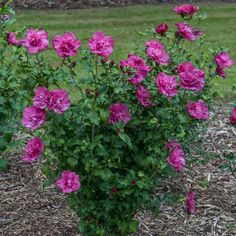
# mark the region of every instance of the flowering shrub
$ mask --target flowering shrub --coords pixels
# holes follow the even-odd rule
[[[19,131],[20,119],[22,111],[33,95],[35,89],[39,86],[44,86],[48,87],[50,85],[58,86],[58,83],[69,77],[69,70],[63,72],[63,68],[51,65],[41,54],[41,52],[47,49],[49,44],[48,33],[40,28],[40,30],[31,28],[26,31],[23,29],[16,32],[7,32],[8,27],[14,23],[14,11],[8,6],[11,1],[6,1],[0,9],[0,46],[0,62],[1,66],[0,75],[1,79],[0,84],[0,150],[2,151],[6,150],[12,140],[13,130]],[[43,100],[40,105],[36,95],[34,103],[35,106],[25,109],[22,123],[33,130],[44,123],[44,111]],[[45,91],[40,91],[35,91],[39,95]],[[56,99],[57,93],[52,96],[55,100]],[[27,123],[29,117],[34,119]],[[56,108],[50,106],[50,109],[58,109]]]
[[[20,60],[19,65],[17,60],[14,70],[19,66],[25,72],[23,78],[28,79],[27,74],[33,77],[28,84],[21,87],[16,91],[22,92],[26,89],[28,104],[23,110],[22,125],[34,136],[27,142],[23,155],[23,161],[32,162],[39,158],[43,150],[46,161],[43,166],[43,171],[51,183],[55,183],[62,192],[68,195],[70,205],[76,212],[79,218],[79,231],[85,235],[126,235],[137,230],[138,222],[134,219],[135,213],[145,207],[155,208],[157,200],[151,194],[155,188],[164,179],[179,175],[189,167],[192,162],[188,146],[196,132],[195,125],[209,118],[209,110],[213,97],[210,90],[214,79],[218,75],[225,77],[218,71],[232,66],[232,61],[226,51],[207,51],[203,48],[204,34],[190,25],[190,20],[196,17],[197,7],[190,5],[184,5],[174,8],[174,12],[181,15],[186,22],[176,23],[177,31],[172,33],[164,22],[151,31],[146,42],[134,52],[130,53],[127,58],[115,63],[109,59],[115,47],[114,39],[102,32],[95,32],[88,43],[88,49],[82,49],[80,40],[71,32],[53,37],[52,45],[58,56],[62,58],[62,63],[57,68],[51,65],[38,53],[50,47],[46,32],[42,30],[30,29],[24,35],[11,32],[4,36]],[[195,193],[190,189],[182,189],[186,193],[186,211],[191,214],[195,213]],[[83,78],[77,75],[71,56],[78,56],[80,65],[85,70]],[[195,55],[188,41],[193,41],[199,48]],[[66,90],[72,85],[77,93],[76,98]],[[66,83],[65,89],[59,88]]]

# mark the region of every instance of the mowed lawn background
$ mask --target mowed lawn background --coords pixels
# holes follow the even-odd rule
[[[94,31],[103,31],[107,34],[112,35],[116,43],[114,52],[112,56],[117,62],[122,58],[126,58],[128,53],[135,49],[136,45],[144,46],[144,41],[150,38],[143,38],[137,33],[153,28],[158,24],[163,22],[168,24],[173,32],[176,30],[175,23],[183,20],[172,11],[173,5],[167,5],[162,5],[136,6],[120,8],[103,8],[61,11],[59,10],[18,10],[16,16],[17,22],[13,27],[16,31],[18,27],[26,26],[29,27],[42,28],[49,32],[50,40],[55,35],[70,31],[74,32],[82,42],[83,47],[87,47],[87,42]],[[236,9],[236,4],[211,4],[200,4],[200,9],[199,14],[207,12],[207,19],[201,24],[201,28],[206,34],[206,48],[220,46],[229,50],[230,53],[236,63]],[[225,98],[236,97],[236,92],[231,89],[234,84],[236,87],[236,64],[227,73],[227,79],[215,79],[215,89],[221,91]],[[48,52],[50,60],[58,60],[58,59],[51,45]]]

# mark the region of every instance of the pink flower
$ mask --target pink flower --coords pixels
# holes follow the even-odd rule
[[[51,110],[57,113],[62,114],[70,107],[71,103],[71,101],[69,100],[67,92],[64,90],[54,90],[50,92],[50,100],[48,106],[49,110]]]
[[[190,62],[185,62],[183,63],[178,65],[177,69],[179,74],[185,72],[193,70],[194,68],[193,64]]]
[[[32,107],[26,107],[23,112],[22,124],[23,126],[32,130],[34,130],[38,128],[44,124],[45,122],[46,117],[46,113],[44,109],[41,109],[36,107],[30,106]]]
[[[163,72],[160,72],[157,77],[156,81],[156,85],[158,88],[160,93],[168,97],[172,97],[177,95],[178,92],[177,87],[177,82],[175,77],[167,74]]]
[[[22,160],[30,163],[37,159],[40,155],[44,149],[44,144],[40,138],[36,137],[34,137],[34,138],[27,142],[27,144],[25,148]]]
[[[175,140],[171,140],[169,141],[168,141],[166,145],[166,149],[171,152],[172,151],[174,150],[172,149],[178,148],[182,149],[182,145],[178,142]]]
[[[155,40],[152,40],[148,42],[145,43],[146,46],[152,48],[159,49],[160,50],[164,50],[164,45],[160,42],[154,39]]]
[[[176,33],[185,39],[189,41],[193,41],[197,39],[199,37],[203,35],[203,32],[198,29],[195,29],[190,26],[190,25],[185,22],[183,23],[176,23],[175,25],[177,26],[178,30]]]
[[[19,46],[21,44],[21,40],[18,40],[16,37],[15,33],[11,32],[10,31],[7,35],[7,41],[9,45]]]
[[[34,107],[40,108],[43,109],[47,107],[49,103],[51,95],[48,89],[42,86],[38,87],[35,91],[35,95],[33,99],[33,103]]]
[[[92,37],[89,41],[88,45],[91,52],[98,55],[99,56],[105,57],[109,57],[112,54],[114,46],[114,41],[112,37],[111,36],[107,36],[102,32],[95,32]]]
[[[176,6],[175,6],[173,10],[178,14],[182,16],[189,16],[191,18],[198,10],[199,9],[198,6],[196,6],[189,4],[182,4],[184,5]]]
[[[167,159],[170,165],[177,171],[182,171],[185,165],[184,152],[182,148],[179,148],[177,147],[175,148],[170,151],[170,155]]]
[[[196,213],[195,200],[195,192],[191,191],[189,191],[188,193],[187,191],[186,198],[186,210],[188,214],[194,214]]]
[[[131,117],[130,113],[129,115],[128,106],[125,104],[121,103],[111,104],[109,111],[110,111],[109,122],[109,123],[114,124],[118,123],[118,122],[122,121],[126,124],[130,121]]]
[[[144,80],[148,73],[151,69],[151,67],[146,65],[146,61],[137,55],[133,54],[129,54],[128,56],[128,60],[121,60],[120,62],[120,66],[122,69],[127,68],[133,70],[134,76],[131,77],[127,80],[132,84],[138,84]]]
[[[153,41],[146,42],[145,44],[147,48],[146,47],[146,52],[149,58],[152,60],[156,61],[157,63],[161,65],[168,64],[169,60],[170,60],[169,55],[165,52],[164,47],[160,42],[156,40],[151,40]]]
[[[56,185],[61,189],[63,193],[69,193],[74,192],[79,190],[81,185],[80,180],[80,176],[75,173],[76,172],[67,171],[63,171],[62,174],[61,178],[57,180]]]
[[[216,70],[216,74],[225,79],[226,78],[226,74],[223,67],[219,66],[217,66]]]
[[[152,105],[152,102],[150,101],[151,95],[149,91],[147,90],[145,86],[141,85],[140,85],[138,86],[137,87],[136,92],[136,96],[140,104],[145,107],[148,107]]]
[[[232,125],[236,125],[236,107],[234,108],[233,109],[230,117],[230,121]]]
[[[68,32],[63,35],[58,35],[54,37],[52,43],[53,47],[56,51],[57,55],[64,58],[68,58],[68,57],[77,55],[77,52],[81,44],[80,40],[77,40],[75,36],[72,32]]]
[[[203,70],[200,70],[196,68],[189,62],[186,62],[179,65],[178,66],[178,72],[181,79],[181,86],[185,89],[196,91],[198,91],[202,90],[205,84],[205,74]]]
[[[195,119],[206,120],[209,118],[209,113],[208,108],[205,104],[203,100],[199,100],[198,102],[189,102],[187,107],[188,111],[189,115]]]
[[[218,53],[215,57],[215,61],[218,66],[222,68],[229,68],[233,65],[233,61],[230,57],[228,53],[225,51]]]
[[[26,36],[26,38],[22,40],[21,45],[27,48],[29,53],[32,54],[33,54],[46,50],[48,47],[49,42],[48,41],[48,33],[42,30],[37,30],[30,28],[32,29],[28,29]]]
[[[164,35],[168,30],[168,25],[164,23],[161,23],[161,24],[157,26],[155,30],[157,34]]]

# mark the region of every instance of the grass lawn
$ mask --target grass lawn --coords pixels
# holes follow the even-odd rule
[[[144,39],[139,36],[138,32],[155,27],[159,23],[164,22],[170,25],[173,30],[175,29],[174,23],[182,20],[177,15],[173,13],[171,5],[157,5],[153,6],[140,6],[121,8],[112,8],[77,10],[62,11],[54,10],[43,11],[41,10],[22,10],[17,12],[17,24],[14,28],[25,25],[40,28],[41,27],[50,32],[50,38],[57,34],[61,34],[68,31],[74,32],[80,40],[82,40],[84,47],[94,31],[101,30],[113,36],[116,42],[115,50],[113,56],[117,60],[127,56],[128,53],[134,49],[137,43],[142,46]],[[207,34],[207,41],[213,46],[221,46],[228,49],[236,62],[236,4],[205,4],[200,6],[200,13],[206,12],[208,17],[203,23],[201,27],[203,31]],[[226,97],[234,95],[236,97],[236,92],[231,91],[232,85],[236,85],[236,66],[229,71],[227,80],[220,79],[216,79],[215,89],[221,90]],[[52,59],[57,58],[54,51],[51,48],[48,53]]]

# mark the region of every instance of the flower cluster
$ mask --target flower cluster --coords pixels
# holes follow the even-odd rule
[[[146,65],[146,61],[137,55],[133,54],[129,54],[127,60],[121,60],[120,62],[120,66],[123,70],[127,68],[127,69],[131,69],[130,73],[134,72],[132,73],[135,74],[131,77],[127,79],[130,83],[135,85],[140,83],[144,80],[148,73],[151,69],[151,67]]]
[[[32,130],[34,130],[38,128],[44,124],[46,119],[46,112],[45,108],[48,107],[48,109],[60,114],[62,114],[70,107],[71,103],[65,90],[55,90],[49,91],[47,88],[43,87],[38,87],[35,91],[35,95],[33,99],[33,104],[34,106],[27,107],[24,109],[22,123],[23,126]]]
[[[47,32],[41,29],[39,30],[31,28],[27,31],[25,38],[21,39],[17,39],[15,32],[9,32],[7,36],[7,40],[9,45],[22,46],[26,48],[30,54],[34,54],[38,53],[47,49],[49,45],[48,34]],[[54,37],[52,41],[52,45],[58,56],[59,56],[65,59],[72,56],[76,56],[81,45],[81,41],[77,39],[73,32],[68,32],[63,35],[58,35]],[[111,55],[114,47],[114,41],[111,36],[107,36],[102,32],[96,32],[89,41],[88,45],[91,52],[100,56],[107,58]]]

